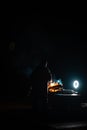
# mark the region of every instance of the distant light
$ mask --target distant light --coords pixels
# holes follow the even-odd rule
[[[79,87],[79,83],[76,79],[73,83],[74,88],[77,89]]]

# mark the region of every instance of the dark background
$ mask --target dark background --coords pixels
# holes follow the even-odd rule
[[[81,83],[79,91],[84,94],[85,94],[86,97],[87,91],[86,81],[87,75],[87,60],[86,56],[87,52],[87,25],[85,20],[83,18],[82,22],[80,19],[65,17],[59,18],[59,15],[57,10],[52,11],[48,11],[44,9],[31,9],[31,10],[28,15],[29,16],[10,16],[4,17],[4,18],[1,25],[1,58],[1,86],[0,84],[1,92],[1,100],[2,98],[13,97],[23,97],[27,95],[29,84],[29,78],[32,72],[39,63],[43,56],[46,56],[48,60],[49,66],[54,76],[54,73],[56,78],[61,78],[63,82],[65,88],[69,88],[72,89],[72,82],[74,79],[78,79]]]

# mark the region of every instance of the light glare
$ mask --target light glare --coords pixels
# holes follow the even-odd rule
[[[73,83],[74,88],[78,88],[79,87],[79,83],[76,79]]]

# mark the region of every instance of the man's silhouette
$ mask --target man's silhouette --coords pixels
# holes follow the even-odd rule
[[[51,81],[51,73],[47,65],[47,61],[46,60],[42,60],[42,61],[33,72],[31,77],[32,85],[32,103],[33,111],[34,113],[32,114],[35,114],[40,117],[42,118],[40,119],[44,119],[47,114],[47,99],[48,101],[47,92],[47,83],[50,79]]]

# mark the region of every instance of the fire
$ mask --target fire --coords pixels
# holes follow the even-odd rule
[[[64,88],[61,87],[64,85],[61,85],[57,82],[50,80],[52,81],[48,82],[47,87],[48,85],[48,91],[51,92],[55,92],[60,91]]]
[[[53,82],[49,84],[48,83],[48,88],[56,86],[58,86],[58,83]]]

